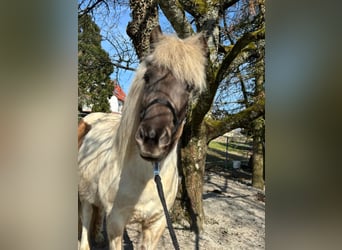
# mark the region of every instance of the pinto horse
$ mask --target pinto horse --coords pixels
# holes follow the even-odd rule
[[[177,145],[183,130],[189,100],[194,96],[193,91],[199,93],[206,89],[205,71],[206,63],[206,42],[201,33],[183,40],[173,36],[163,35],[159,26],[151,32],[150,40],[151,44],[150,54],[143,59],[138,68],[125,102],[122,114],[91,113],[82,120],[92,127],[85,136],[79,150],[78,160],[79,170],[79,185],[80,217],[82,224],[82,234],[80,246],[82,250],[89,249],[89,236],[91,220],[95,208],[104,213],[110,250],[121,249],[124,229],[127,223],[140,223],[142,227],[142,236],[139,244],[142,249],[155,249],[162,234],[166,227],[166,221],[154,182],[153,163],[160,162],[160,176],[163,183],[167,207],[171,208],[175,200],[178,186],[177,157]]]

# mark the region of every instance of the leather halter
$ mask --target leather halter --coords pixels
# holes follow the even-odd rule
[[[169,100],[156,98],[152,101],[141,111],[140,118],[142,120],[145,118],[147,111],[150,107],[156,104],[160,104],[168,108],[171,112],[173,116],[174,130],[173,128],[172,134],[174,134],[178,129],[178,128],[183,120],[184,122],[185,117],[180,121],[177,117],[176,110],[172,104]]]

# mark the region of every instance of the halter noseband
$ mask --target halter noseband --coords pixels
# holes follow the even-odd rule
[[[173,135],[176,131],[177,131],[179,126],[181,123],[185,118],[182,119],[180,123],[179,119],[177,117],[175,108],[169,100],[156,98],[151,102],[141,111],[140,118],[142,120],[144,119],[148,109],[152,106],[156,104],[160,104],[166,107],[172,112],[173,118],[174,128],[172,132]]]

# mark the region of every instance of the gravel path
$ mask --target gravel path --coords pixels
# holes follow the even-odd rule
[[[205,221],[204,229],[199,238],[199,249],[206,249],[210,250],[215,249],[219,250],[236,249],[265,249],[265,199],[264,192],[250,186],[250,177],[247,172],[241,170],[235,171],[223,171],[218,168],[212,168],[206,171],[204,190],[203,195],[204,209],[206,218]],[[195,234],[189,230],[185,225],[174,224],[175,232],[181,249],[195,249]],[[174,249],[169,233],[166,229],[156,249]],[[136,247],[139,237],[138,227],[134,225],[130,225],[127,229],[130,238]],[[106,250],[109,248],[94,248],[97,250]],[[133,249],[126,246],[125,249]]]
[[[204,231],[200,236],[199,243],[199,248],[211,250],[214,249],[265,249],[265,205],[264,192],[250,186],[250,180],[241,177],[231,178],[231,174],[224,172],[208,170],[206,174],[203,198],[205,215],[206,217]],[[178,224],[174,224],[175,231],[181,249],[195,249],[195,234],[186,227]],[[173,249],[169,233],[166,229],[158,245],[158,249]],[[135,245],[138,240],[138,231],[136,227],[130,226],[127,231]],[[243,171],[234,173],[237,176],[244,176]]]

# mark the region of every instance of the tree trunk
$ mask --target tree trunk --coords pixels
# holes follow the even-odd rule
[[[264,121],[262,117],[260,117],[253,122],[254,137],[253,140],[253,148],[252,165],[253,169],[252,182],[252,186],[257,188],[259,189],[263,189],[264,187],[264,152],[263,148],[264,128]]]
[[[259,117],[252,122],[253,144],[253,161],[252,159],[253,165],[252,186],[260,189],[264,189],[264,152],[265,126],[265,122],[264,117]],[[261,56],[260,60],[256,63],[255,72],[257,76],[256,78],[255,95],[260,98],[260,97],[265,98],[264,83],[264,79],[265,79],[264,75],[265,69],[264,60],[264,56]],[[264,50],[260,50],[260,54],[264,54]]]
[[[182,179],[181,184],[180,182],[177,198],[173,210],[173,217],[180,221],[185,220],[190,222],[190,227],[196,234],[203,230],[205,214],[204,213],[202,199],[204,180],[205,163],[207,151],[207,138],[203,130],[201,133],[195,134],[193,130],[189,126],[184,129],[180,149],[179,173]]]
[[[135,48],[135,50],[140,60],[145,56],[149,54],[150,40],[150,34],[153,29],[158,25],[158,14],[157,1],[153,0],[146,0],[142,1],[130,0],[130,7],[131,11],[132,19],[128,24],[126,32],[131,39]]]
[[[188,202],[187,207],[190,214],[191,222],[190,227],[195,231],[202,231],[204,222],[204,212],[202,202],[202,197],[204,180],[203,179],[204,175],[206,155],[207,151],[207,146],[205,138],[192,138],[187,146],[183,148],[181,152],[182,158],[181,164],[183,169],[184,182],[184,186],[186,187]]]
[[[212,120],[205,116],[210,110],[219,85],[227,76],[229,68],[234,60],[248,44],[264,38],[264,28],[244,35],[237,41],[230,51],[219,57],[220,32],[219,21],[223,10],[239,1],[188,1],[182,0],[178,1],[130,0],[130,7],[132,11],[132,21],[128,24],[127,33],[132,40],[137,53],[141,60],[149,51],[149,36],[151,31],[158,23],[157,3],[159,3],[162,10],[180,37],[187,37],[192,31],[192,25],[196,24],[196,31],[202,31],[206,36],[208,48],[208,69],[207,76],[208,90],[189,106],[189,113],[182,137],[179,173],[182,178],[176,200],[172,210],[173,219],[190,221],[191,228],[197,233],[203,229],[204,221],[204,213],[202,201],[207,144],[209,140],[219,135],[216,130],[217,126],[221,128],[220,132],[227,132],[236,127],[250,122],[263,113],[263,100],[256,100],[254,105],[238,114],[230,115],[223,121]],[[194,17],[194,23],[187,21],[185,11]]]

